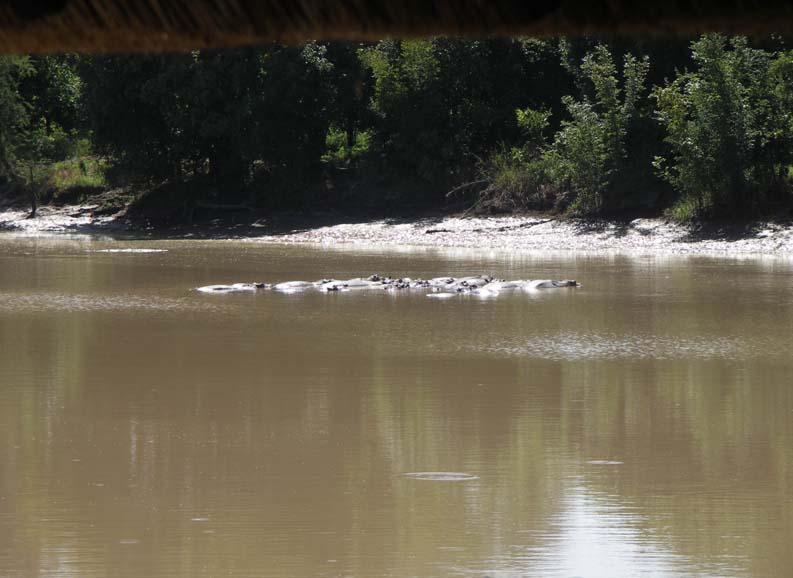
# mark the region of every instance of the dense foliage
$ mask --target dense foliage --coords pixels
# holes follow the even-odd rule
[[[563,188],[572,191],[574,198],[573,207],[580,212],[599,212],[606,205],[616,205],[618,201],[613,194],[626,179],[633,159],[626,147],[630,133],[635,127],[648,66],[648,58],[638,59],[630,54],[626,55],[623,71],[624,87],[621,89],[616,66],[609,50],[601,45],[584,57],[581,68],[587,80],[591,82],[594,99],[576,100],[569,95],[562,98],[570,119],[562,122],[562,128],[556,135],[551,154],[552,163],[556,166],[556,180],[561,181]]]
[[[788,173],[793,159],[793,100],[793,54],[786,52],[771,53],[749,47],[744,38],[730,40],[714,35],[703,38],[692,45],[695,68],[655,91],[658,115],[668,131],[665,139],[670,151],[657,159],[656,164],[665,178],[682,196],[682,206],[690,205],[695,212],[714,210],[733,214],[781,200],[789,191]]]
[[[15,175],[20,147],[26,139],[24,135],[28,128],[28,119],[27,110],[20,91],[20,84],[24,77],[30,74],[29,59],[24,57],[8,56],[0,56],[0,178],[7,181]]]
[[[73,175],[68,182],[97,187],[124,184],[155,191],[179,186],[188,196],[221,203],[278,208],[332,207],[350,209],[444,203],[449,195],[489,210],[556,209],[581,215],[635,208],[669,209],[680,218],[757,214],[790,207],[793,158],[793,54],[779,38],[757,42],[711,34],[692,41],[598,41],[583,39],[386,40],[376,43],[311,43],[301,46],[274,45],[220,52],[125,56],[0,56],[0,188],[27,187],[35,193],[52,185],[55,173]]]
[[[441,38],[430,40],[384,41],[361,51],[362,60],[372,75],[374,90],[370,106],[373,113],[373,145],[384,169],[397,177],[407,175],[438,186],[452,185],[469,176],[478,158],[489,153],[495,143],[514,141],[518,135],[514,110],[520,106],[535,102],[548,92],[545,82],[552,81],[552,68],[560,69],[553,44],[526,40],[504,39],[481,41],[465,41]]]

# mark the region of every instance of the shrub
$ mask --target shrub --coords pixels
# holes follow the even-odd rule
[[[527,155],[527,150],[503,147],[490,156],[480,168],[480,177],[486,184],[479,194],[473,210],[477,212],[497,212],[533,209],[542,210],[558,207],[559,201],[559,191],[553,184],[553,180],[550,175],[547,157],[541,154]]]
[[[628,154],[626,144],[631,133],[637,130],[637,118],[649,60],[626,55],[623,71],[623,85],[621,89],[615,63],[608,48],[601,45],[582,59],[581,71],[591,86],[592,94],[578,100],[566,95],[562,101],[570,118],[563,121],[550,147],[544,138],[549,126],[550,111],[526,109],[516,111],[518,125],[525,139],[522,149],[502,149],[493,154],[480,172],[487,185],[480,195],[478,206],[496,206],[502,208],[568,208],[571,212],[581,214],[596,213],[619,203],[620,180],[637,180],[630,174],[637,171],[651,175],[650,166],[638,167]]]
[[[547,154],[557,186],[570,191],[575,197],[570,209],[577,213],[596,213],[615,204],[609,195],[618,188],[618,183],[632,167],[625,147],[629,131],[634,128],[649,63],[647,59],[638,59],[629,54],[625,56],[623,71],[623,87],[620,89],[616,66],[609,49],[601,44],[584,58],[581,70],[592,86],[594,96],[576,100],[569,96],[562,98],[570,118],[562,122],[562,126]]]
[[[738,215],[756,210],[760,204],[787,190],[788,166],[793,162],[793,127],[790,112],[793,87],[793,54],[787,53],[775,54],[749,47],[745,38],[727,39],[719,34],[708,34],[691,44],[696,70],[679,75],[673,82],[654,91],[659,120],[666,127],[668,152],[656,158],[655,165],[660,174],[679,194],[678,206],[672,213],[680,216],[718,214]]]

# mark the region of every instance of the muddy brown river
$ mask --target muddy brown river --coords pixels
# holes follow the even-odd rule
[[[334,578],[527,577],[788,577],[793,570],[793,259],[681,257],[282,245],[216,241],[131,241],[85,238],[24,238],[0,235],[0,574],[3,578],[212,577]],[[420,292],[252,293],[205,295],[191,289],[213,283],[354,277],[373,273],[423,276],[492,274],[504,278],[575,278],[581,288],[435,300]]]

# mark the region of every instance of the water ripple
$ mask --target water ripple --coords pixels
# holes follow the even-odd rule
[[[100,253],[109,253],[113,254],[124,253],[135,254],[158,253],[163,253],[168,252],[168,249],[142,248],[119,248],[115,249],[106,249],[90,250],[87,252]]]
[[[109,311],[138,310],[188,310],[193,309],[210,310],[215,308],[211,304],[183,298],[170,298],[159,296],[123,295],[99,295],[77,294],[46,293],[4,294],[0,293],[0,312],[27,313],[58,311],[68,312]]]
[[[474,347],[477,351],[500,355],[530,357],[554,360],[593,360],[602,359],[625,360],[648,359],[731,359],[781,355],[790,350],[791,343],[768,339],[749,339],[733,336],[721,336],[713,335],[693,336],[651,335],[633,334],[621,335],[590,333],[561,333],[556,335],[539,335],[517,340],[505,340],[488,345],[479,343]]]
[[[411,472],[403,474],[403,477],[417,480],[430,481],[454,482],[467,481],[471,481],[479,479],[478,476],[471,474],[459,472]]]

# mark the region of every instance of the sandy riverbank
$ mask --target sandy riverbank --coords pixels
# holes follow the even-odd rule
[[[24,234],[85,233],[120,234],[153,238],[236,238],[254,242],[301,243],[455,247],[512,250],[570,250],[700,254],[745,254],[784,255],[793,253],[793,224],[759,223],[744,225],[689,227],[658,218],[601,221],[551,218],[540,216],[515,216],[464,218],[450,216],[412,219],[394,219],[352,222],[334,216],[274,218],[265,216],[245,223],[229,223],[218,220],[166,230],[140,226],[129,221],[124,214],[94,216],[91,204],[67,207],[43,207],[38,217],[29,220],[26,210],[10,209],[0,210],[0,228]]]
[[[787,254],[793,250],[793,226],[767,223],[741,227],[711,227],[704,229],[695,229],[660,219],[636,219],[629,221],[602,221],[559,219],[523,216],[508,217],[423,219],[406,223],[383,221],[336,225],[307,229],[284,234],[260,237],[260,241],[325,243],[336,244],[381,244],[479,248],[509,250],[574,250],[713,254],[726,253]]]

